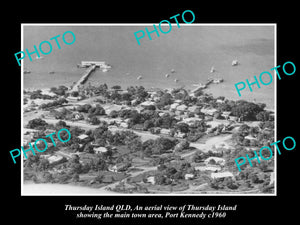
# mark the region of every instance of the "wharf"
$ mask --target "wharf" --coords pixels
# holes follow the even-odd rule
[[[76,82],[74,86],[72,87],[71,92],[75,91],[79,91],[78,90],[79,85],[80,85],[84,84],[92,72],[96,69],[96,65],[93,65],[89,66],[80,79]]]

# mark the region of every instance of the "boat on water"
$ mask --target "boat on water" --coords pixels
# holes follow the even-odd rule
[[[39,59],[43,59],[45,57],[39,56],[41,57],[37,56],[34,58],[38,60]]]
[[[26,74],[30,74],[32,72],[28,70],[24,70],[25,71],[22,73]]]
[[[54,74],[55,72],[54,71],[50,71],[49,74]]]
[[[215,71],[214,67],[211,67],[210,73],[216,72]]]
[[[103,71],[101,72],[107,72],[109,70],[105,68],[101,70]]]
[[[218,84],[223,82],[224,81],[223,78],[214,78],[212,81],[213,83]]]
[[[111,65],[107,64],[101,65],[101,68],[104,69],[111,69],[112,68]]]
[[[175,73],[175,70],[173,69],[172,68],[171,73]]]
[[[180,81],[178,79],[174,79],[174,82],[178,83],[176,82]]]
[[[167,78],[171,75],[168,74],[166,74],[165,77]]]
[[[237,59],[234,59],[232,62],[232,66],[237,66],[239,64]]]
[[[137,79],[138,80],[142,79],[142,76],[138,76]]]

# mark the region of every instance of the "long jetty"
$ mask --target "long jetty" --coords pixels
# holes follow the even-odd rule
[[[96,65],[92,65],[90,66],[89,66],[82,76],[74,85],[71,90],[71,92],[75,91],[79,91],[78,90],[79,85],[81,85],[85,83],[91,73],[96,69]]]

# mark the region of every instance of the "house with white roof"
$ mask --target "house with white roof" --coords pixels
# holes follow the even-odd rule
[[[92,149],[96,152],[94,153],[105,153],[109,150],[107,148],[103,147],[99,147]]]
[[[84,140],[88,138],[89,136],[85,134],[82,134],[77,137],[81,140]]]
[[[169,135],[170,133],[170,129],[168,129],[162,128],[160,131],[161,134]]]
[[[147,182],[148,182],[152,184],[153,186],[155,183],[155,177],[153,176],[149,176],[148,178],[147,176],[147,180],[146,178]]]
[[[177,106],[176,110],[181,111],[186,111],[188,107],[186,105],[182,104],[182,105]]]
[[[196,111],[199,107],[200,106],[190,106],[190,108],[189,106],[187,110],[190,112],[195,113]]]
[[[234,179],[234,176],[231,172],[227,171],[225,172],[223,172],[211,173],[211,178],[214,179],[219,179],[223,178],[230,177]]]
[[[196,175],[192,174],[187,173],[187,175],[186,173],[184,177],[185,179],[186,180],[190,180],[194,178],[195,176]]]
[[[223,166],[225,165],[225,159],[218,157],[210,157],[208,158],[203,162],[207,165],[211,165],[211,162],[209,161],[214,160],[216,164]]]
[[[151,101],[144,101],[146,102],[142,102],[140,105],[140,106],[145,107],[153,105],[155,105],[155,103]]]
[[[170,105],[170,109],[176,109],[179,105],[179,103],[174,103]]]
[[[227,143],[223,142],[219,142],[215,144],[214,145],[214,146],[217,150],[219,148],[230,149],[230,147]]]
[[[221,170],[221,167],[216,165],[211,165],[213,166],[195,166],[194,168],[195,170],[204,171],[211,171],[216,172]]]
[[[245,139],[252,140],[256,140],[256,138],[250,135],[248,135],[243,138]]]

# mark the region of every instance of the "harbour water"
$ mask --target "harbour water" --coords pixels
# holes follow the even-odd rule
[[[88,81],[95,85],[105,83],[109,86],[120,85],[124,88],[133,85],[141,85],[147,88],[152,87],[164,88],[181,87],[188,89],[194,89],[193,84],[206,81],[210,77],[214,78],[219,77],[224,79],[223,83],[216,85],[211,85],[207,91],[213,93],[214,96],[224,96],[232,100],[242,99],[266,103],[268,108],[272,108],[274,104],[274,83],[260,88],[255,87],[253,92],[246,90],[242,92],[242,97],[239,97],[233,84],[247,79],[254,81],[253,75],[259,76],[261,72],[270,70],[274,66],[274,26],[201,26],[197,25],[191,26],[182,25],[179,29],[173,24],[171,33],[161,34],[158,38],[155,33],[151,34],[153,40],[149,40],[147,36],[140,40],[142,45],[138,45],[133,33],[146,27],[150,30],[152,25],[136,26],[115,26],[24,26],[24,48],[33,51],[33,45],[38,46],[42,42],[66,31],[72,31],[76,36],[76,41],[71,45],[65,45],[60,38],[61,49],[57,49],[56,43],[52,40],[53,48],[51,54],[45,56],[41,59],[35,59],[31,62],[28,57],[23,60],[25,69],[32,73],[24,74],[24,88],[48,88],[61,85],[70,86],[79,79],[85,70],[75,66],[83,60],[104,61],[113,66],[109,73],[97,70],[90,76]],[[238,66],[232,66],[231,61],[236,58],[240,61]],[[213,65],[215,72],[209,73]],[[142,75],[142,79],[136,78]],[[174,74],[170,71],[174,69]],[[175,78],[179,82],[174,82]]]

